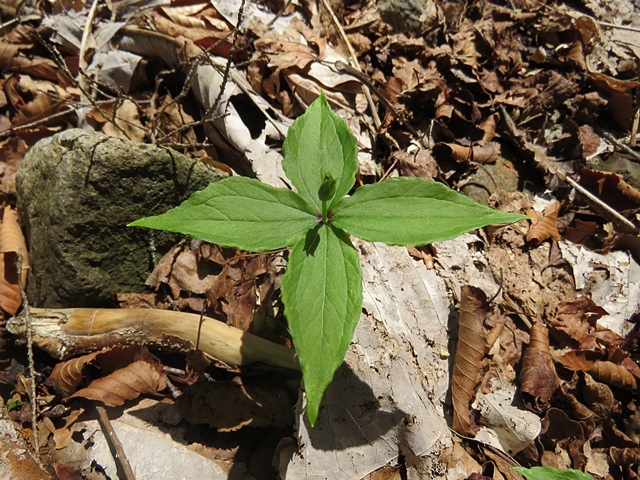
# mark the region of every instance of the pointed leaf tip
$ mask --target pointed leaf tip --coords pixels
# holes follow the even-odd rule
[[[336,371],[342,363],[360,316],[362,301],[362,273],[359,263],[359,256],[345,232],[327,225],[319,225],[295,245],[290,255],[287,270],[282,279],[282,297],[289,326],[298,355],[303,373],[305,391],[307,396],[307,416],[312,426],[316,422],[322,398]]]
[[[422,245],[437,241],[447,240],[474,229],[494,224],[510,223],[528,218],[524,215],[504,212],[481,205],[437,182],[420,178],[400,177],[359,188],[351,197],[341,200],[333,210],[333,225],[368,241],[378,241],[393,245]]]
[[[322,93],[309,107],[305,113],[296,120],[289,130],[283,146],[283,167],[292,184],[302,198],[318,212],[322,211],[322,201],[334,204],[347,194],[353,185],[358,167],[357,152],[357,141],[344,121],[333,112],[325,97]],[[335,189],[331,197],[321,188],[328,174],[336,180]],[[328,200],[320,199],[322,193]]]

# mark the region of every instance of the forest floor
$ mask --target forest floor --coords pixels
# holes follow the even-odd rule
[[[5,253],[0,301],[6,321],[24,308],[13,256],[25,243],[16,222],[16,171],[35,142],[72,128],[89,129],[122,139],[169,147],[231,174],[250,176],[286,188],[280,153],[287,128],[322,91],[337,114],[346,121],[358,140],[360,169],[356,178],[359,186],[402,175],[435,179],[493,208],[528,214],[532,219],[507,227],[485,229],[463,239],[461,258],[479,254],[477,268],[488,283],[446,273],[460,268],[449,244],[407,248],[407,263],[444,277],[455,325],[477,322],[479,336],[444,342],[443,361],[458,388],[435,399],[445,424],[454,430],[436,453],[442,468],[428,467],[441,478],[521,478],[513,466],[573,468],[597,478],[636,479],[640,450],[638,289],[640,245],[640,148],[636,147],[640,102],[640,14],[633,1],[455,0],[416,2],[300,0],[195,1],[102,1],[16,2],[0,3],[3,25],[0,40],[0,191],[5,209],[0,248]],[[169,353],[113,344],[100,353],[59,362],[36,349],[32,372],[24,342],[4,330],[0,345],[0,392],[4,405],[1,417],[44,467],[7,462],[7,472],[43,478],[114,478],[96,458],[78,454],[77,425],[122,388],[108,384],[109,372],[132,372],[136,363],[167,377],[149,391],[136,387],[123,403],[130,412],[161,404],[163,412],[144,420],[166,432],[181,427],[181,440],[170,447],[153,444],[153,450],[173,448],[198,478],[193,451],[219,467],[221,478],[303,478],[285,459],[303,455],[297,375],[220,365],[194,351]],[[179,310],[208,316],[290,346],[279,302],[283,252],[250,255],[208,244],[182,242],[156,265],[144,293],[121,293],[113,307]],[[349,445],[352,464],[347,471],[336,453],[336,464],[344,478],[417,478],[428,470],[404,448],[399,435],[380,458],[357,465],[358,445]],[[349,426],[370,445],[376,444],[363,423],[347,409]],[[303,475],[316,478],[338,478],[317,464]],[[472,368],[461,365],[471,350],[484,352]],[[141,473],[144,453],[126,452]],[[386,430],[396,432],[397,423],[421,422],[407,413]],[[124,416],[124,406],[101,414],[103,418]],[[139,440],[146,426],[135,424],[132,435]],[[100,380],[101,395],[87,393]],[[321,441],[305,447],[327,451]],[[7,459],[15,445],[3,443]],[[73,391],[60,385],[71,378]],[[455,381],[472,377],[472,386]]]

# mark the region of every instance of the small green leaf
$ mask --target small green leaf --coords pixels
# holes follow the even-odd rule
[[[315,424],[323,394],[331,381],[335,372],[342,363],[361,313],[362,297],[362,273],[359,263],[359,256],[345,232],[328,225],[318,225],[294,246],[289,258],[286,272],[281,281],[282,298],[289,327],[302,369],[307,400],[307,415],[311,424]]]
[[[330,173],[326,173],[324,177],[323,181],[320,187],[318,195],[320,200],[324,202],[331,200],[335,194],[337,185],[337,181]]]
[[[529,480],[593,480],[592,476],[577,470],[571,469],[561,470],[551,467],[533,467],[528,469],[523,467],[515,467],[513,468]]]
[[[243,177],[231,177],[220,181],[212,183],[204,189],[195,193],[180,205],[161,215],[138,219],[128,225],[178,232],[216,244],[253,251],[265,251],[293,245],[311,228],[318,223],[313,210],[299,195],[289,190],[272,187],[256,180]]]
[[[358,188],[352,197],[342,199],[332,211],[333,225],[365,240],[382,242],[392,245],[419,245],[450,239],[468,231],[492,224],[511,223],[528,217],[523,215],[498,211],[481,205],[437,182],[418,178],[393,178],[382,182]]]
[[[348,193],[354,183],[358,167],[357,154],[357,142],[344,121],[334,114],[323,93],[309,107],[305,113],[296,120],[289,130],[283,146],[283,160],[282,165],[289,179],[300,195],[318,212],[322,212],[322,201],[319,196],[320,189],[328,173],[337,182],[331,204],[335,203]]]

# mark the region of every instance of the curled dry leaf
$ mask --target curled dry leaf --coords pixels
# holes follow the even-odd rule
[[[25,240],[17,219],[17,213],[9,207],[5,207],[4,212],[3,222],[0,228],[0,271],[2,275],[0,279],[0,308],[14,316],[22,303],[20,285],[25,288],[29,269],[29,259]]]
[[[63,397],[66,398],[73,394],[84,379],[84,370],[85,366],[91,363],[100,352],[96,352],[57,364],[54,368],[49,378],[53,383],[55,391]]]
[[[627,448],[610,447],[609,452],[610,457],[614,465],[623,466],[629,466],[636,465],[640,464],[640,448],[627,447]]]
[[[478,381],[481,365],[486,349],[486,342],[483,327],[484,318],[486,317],[488,308],[486,296],[483,291],[475,287],[467,285],[462,286],[459,324],[458,343],[455,355],[451,387],[453,408],[453,429],[464,436],[473,434],[471,426],[471,413],[470,406]]]
[[[531,341],[525,351],[520,376],[520,382],[525,406],[531,410],[538,412],[543,412],[549,408],[549,402],[558,384],[558,377],[550,354],[549,339],[549,329],[536,323],[532,328],[530,332]]]
[[[613,173],[583,168],[580,172],[580,176],[579,183],[593,194],[602,199],[611,207],[618,211],[633,209],[640,207],[640,192],[632,186],[623,180],[621,176]]]
[[[530,228],[526,236],[526,240],[528,243],[537,245],[550,238],[557,240],[561,238],[559,233],[557,224],[558,220],[558,213],[561,207],[561,202],[556,202],[546,207],[541,216],[539,212],[531,211],[526,213],[536,219]]]
[[[550,320],[550,325],[553,331],[561,336],[579,343],[583,337],[596,328],[596,321],[608,312],[594,303],[589,297],[581,296],[576,299],[564,301],[559,304],[554,318]]]
[[[59,364],[54,369],[50,377],[53,381],[56,391],[66,398],[73,398],[80,397],[100,401],[109,406],[120,406],[127,400],[135,399],[141,394],[155,394],[162,390],[166,387],[166,376],[162,365],[159,360],[144,347],[136,345],[124,347],[116,347],[112,349],[91,354]],[[75,391],[80,384],[85,378],[85,369],[89,364],[96,365],[104,376],[91,382],[88,387]]]
[[[433,148],[433,153],[436,158],[442,160],[452,160],[458,163],[465,163],[471,161],[482,164],[488,164],[495,163],[500,153],[500,145],[494,142],[490,142],[483,145],[477,145],[470,147],[452,143],[438,143]]]
[[[593,352],[583,352],[571,351],[555,359],[560,363],[567,368],[574,371],[582,371],[588,373],[597,380],[617,387],[629,390],[635,390],[637,383],[636,379],[626,367],[614,363],[610,361],[592,359]]]

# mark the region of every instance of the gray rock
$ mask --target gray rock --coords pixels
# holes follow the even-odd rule
[[[153,267],[154,257],[162,255],[175,243],[179,235],[125,226],[139,217],[161,213],[179,204],[193,193],[226,176],[223,172],[191,159],[173,150],[122,140],[75,128],[39,142],[29,150],[17,175],[17,199],[21,220],[25,227],[31,262],[31,271],[27,291],[31,304],[38,307],[97,307],[113,305],[115,293],[143,291],[146,278]]]
[[[459,191],[473,200],[484,205],[488,205],[489,197],[497,190],[503,190],[509,192],[514,192],[518,191],[518,176],[512,166],[505,165],[505,161],[502,157],[498,157],[495,164],[487,164],[479,167],[467,176],[459,186]]]
[[[422,25],[422,18],[425,8],[425,0],[378,0],[377,5],[381,18],[397,32],[406,32],[419,33]]]
[[[615,173],[621,175],[625,181],[635,188],[640,190],[640,164],[630,155],[620,152],[616,152],[603,159],[599,156],[593,158],[587,161],[587,167],[598,170]]]

